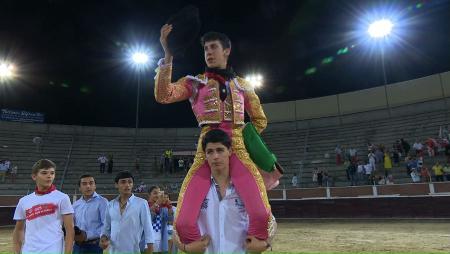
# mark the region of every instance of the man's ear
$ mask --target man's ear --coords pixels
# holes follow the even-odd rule
[[[229,57],[231,52],[231,48],[226,48],[228,49],[224,49],[225,56],[228,57]]]

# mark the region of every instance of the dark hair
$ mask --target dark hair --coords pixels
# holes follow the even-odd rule
[[[149,195],[154,189],[161,188],[159,186],[155,185],[156,186],[151,186],[148,191]]]
[[[132,178],[132,179],[134,183],[134,178],[132,174],[130,173],[132,172],[126,171],[121,171],[116,175],[115,179],[115,183],[118,183],[120,179],[128,178]]]
[[[218,40],[221,44],[224,50],[225,49],[231,48],[231,42],[228,36],[222,33],[211,31],[206,33],[201,37],[200,41],[202,46],[204,46],[206,42]]]
[[[36,174],[38,173],[40,169],[45,169],[54,168],[56,171],[56,164],[52,161],[48,159],[40,159],[42,160],[38,160],[32,167],[32,174]]]
[[[202,140],[202,148],[204,152],[208,143],[220,143],[225,146],[229,149],[231,146],[231,140],[227,133],[220,129],[215,129],[208,131]]]
[[[94,179],[94,183],[96,183],[95,180],[94,176],[93,176],[89,174],[84,174],[79,177],[78,185],[81,186],[81,180],[84,178],[92,177]]]

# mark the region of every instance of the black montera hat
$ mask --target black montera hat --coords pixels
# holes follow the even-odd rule
[[[184,53],[185,49],[189,47],[197,38],[200,31],[201,23],[199,16],[199,12],[198,8],[192,5],[188,5],[172,16],[168,19],[167,24],[171,24],[173,28],[171,32],[168,36],[168,45],[169,49],[173,55],[179,55]]]

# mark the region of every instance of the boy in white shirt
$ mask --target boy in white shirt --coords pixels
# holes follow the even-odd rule
[[[57,190],[53,183],[55,176],[56,165],[51,161],[47,159],[41,159],[34,164],[32,168],[32,178],[36,183],[36,188],[34,192],[20,199],[15,211],[14,218],[16,222],[15,228],[13,234],[13,249],[14,253],[49,253],[53,254],[66,253],[72,253],[74,237],[73,210],[69,197],[65,194]],[[66,232],[65,238],[62,228],[63,224]]]

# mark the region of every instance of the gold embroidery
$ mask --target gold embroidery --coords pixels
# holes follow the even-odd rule
[[[249,87],[251,87],[248,83],[248,82],[241,78],[237,78],[239,83],[245,90],[244,95],[245,105],[245,109],[250,117],[251,121],[254,125],[258,132],[260,133],[266,128],[267,124],[267,119],[262,108],[260,101],[254,90]]]
[[[157,69],[157,73],[155,81],[154,95],[157,102],[165,104],[181,101],[188,99],[193,93],[187,88],[188,84],[187,82],[191,82],[186,77],[181,79],[174,83],[171,83],[172,65],[166,66],[161,66]]]

